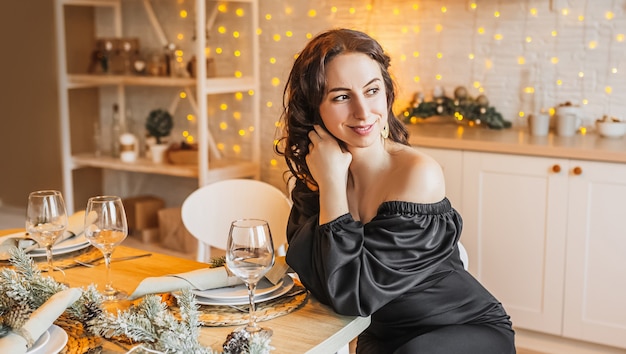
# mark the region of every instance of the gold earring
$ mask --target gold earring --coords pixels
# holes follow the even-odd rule
[[[389,135],[389,124],[390,123],[386,122],[381,131],[381,135],[383,139],[387,139]]]

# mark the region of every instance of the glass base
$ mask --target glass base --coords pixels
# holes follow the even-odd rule
[[[245,326],[239,327],[234,330],[236,332],[244,332],[248,334],[249,335],[261,335],[265,336],[269,338],[273,335],[273,331],[271,328],[256,326],[251,326],[247,325]]]
[[[128,295],[126,292],[116,289],[111,289],[113,290],[105,291],[103,294],[103,298],[104,302],[117,302],[124,301],[128,299]]]

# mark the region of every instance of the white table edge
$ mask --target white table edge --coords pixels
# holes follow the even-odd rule
[[[361,333],[370,325],[371,321],[370,316],[366,317],[356,317],[346,326],[313,348],[306,352],[306,354],[322,354],[335,353],[348,344]]]

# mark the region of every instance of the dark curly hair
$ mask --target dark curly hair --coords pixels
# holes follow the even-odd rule
[[[384,51],[378,42],[368,35],[362,32],[348,29],[332,29],[318,35],[309,42],[295,60],[283,93],[283,111],[281,115],[281,119],[283,126],[283,135],[274,147],[277,154],[284,157],[291,175],[316,185],[310,173],[305,159],[308,153],[308,146],[310,142],[308,134],[316,124],[323,125],[319,110],[322,101],[326,93],[326,67],[336,56],[346,53],[364,53],[374,60],[379,64],[385,87],[388,109],[389,139],[402,144],[408,145],[408,133],[406,127],[393,113],[392,109],[395,98],[395,85],[388,70],[390,63],[390,58]]]

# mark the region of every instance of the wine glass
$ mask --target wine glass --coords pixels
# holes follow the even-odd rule
[[[98,196],[89,198],[85,213],[85,236],[89,242],[103,253],[106,269],[106,281],[103,293],[105,302],[116,302],[128,298],[126,293],[113,287],[111,277],[111,256],[116,246],[120,244],[127,236],[128,230],[126,214],[120,197],[114,196]]]
[[[249,318],[248,325],[239,329],[244,331],[251,335],[261,333],[271,336],[272,330],[268,328],[263,328],[258,325],[256,321],[254,296],[257,283],[270,269],[274,263],[274,249],[270,229],[267,221],[256,219],[240,219],[232,222],[229,233],[226,252],[226,262],[228,269],[238,277],[244,281],[248,288],[249,306]]]
[[[30,236],[38,243],[40,247],[45,248],[47,260],[47,270],[49,275],[53,278],[55,278],[53,271],[59,271],[62,278],[66,275],[60,268],[54,266],[52,248],[56,241],[63,233],[67,227],[68,223],[68,219],[64,200],[60,191],[54,190],[42,190],[29,193],[26,216],[25,227]],[[64,279],[56,279],[62,283]]]

